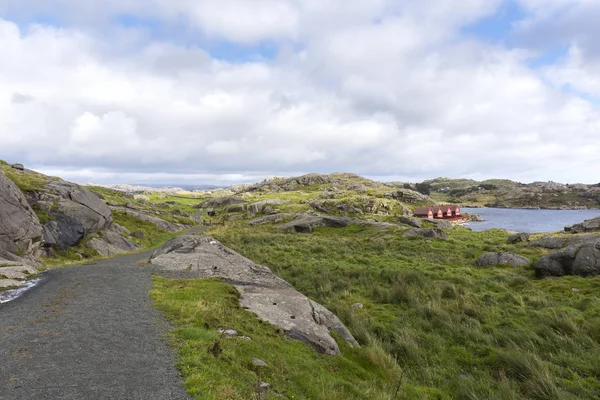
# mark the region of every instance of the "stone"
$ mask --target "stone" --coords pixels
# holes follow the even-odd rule
[[[261,388],[259,389],[265,390],[269,389],[271,386],[271,384],[265,382],[261,382],[259,386]]]
[[[365,306],[361,303],[356,303],[352,304],[351,308],[355,310],[360,309],[361,309]]]
[[[293,232],[310,233],[316,227],[323,226],[337,228],[342,228],[349,225],[354,221],[347,218],[319,216],[313,216],[305,214],[300,216],[295,220],[284,224],[279,227],[283,232],[289,233]]]
[[[136,210],[137,210],[137,208],[135,204],[133,203],[129,202],[125,204],[125,207],[129,209]]]
[[[245,210],[245,206],[242,204],[238,204],[240,205],[236,205],[230,206],[227,210],[227,212],[232,213],[237,213],[244,212]]]
[[[336,355],[340,353],[338,345],[329,332],[329,329],[335,331],[352,346],[359,345],[338,317],[322,306],[297,291],[288,283],[274,274],[269,268],[252,262],[212,238],[204,236],[183,235],[169,241],[152,255],[150,262],[156,268],[190,278],[221,278],[236,288],[240,294],[240,305],[264,320],[288,332],[290,338],[301,340],[312,345],[320,352],[331,355]]]
[[[411,226],[411,227],[420,228],[422,227],[422,223],[419,219],[403,216],[401,216],[396,219],[399,223]]]
[[[19,163],[16,163],[11,165],[12,168],[18,170],[23,171],[25,170],[24,165]]]
[[[531,261],[525,257],[515,254],[507,252],[490,252],[482,255],[477,259],[475,264],[480,267],[498,265],[508,265],[515,268],[522,267],[527,265],[531,263]]]
[[[34,267],[27,265],[16,265],[14,266],[0,266],[0,277],[3,277],[4,279],[21,280],[27,279],[28,275],[35,274],[38,272]]]
[[[257,358],[253,358],[251,361],[254,366],[261,367],[267,367],[267,364],[263,361]]]
[[[284,219],[297,218],[305,214],[297,214],[281,213],[283,214],[278,214],[265,216],[254,219],[247,224],[253,226],[260,225],[268,223],[277,223],[283,221]]]
[[[247,207],[247,212],[255,214],[262,213],[264,208],[269,205],[277,205],[286,203],[290,203],[289,202],[288,200],[272,199],[268,199],[250,204]]]
[[[448,221],[440,219],[435,219],[433,220],[428,220],[428,221],[436,226],[436,228],[443,229],[449,229],[453,227],[452,223]]]
[[[237,336],[238,334],[238,332],[236,330],[232,329],[223,329],[221,328],[217,331],[221,334],[227,336]]]
[[[521,242],[525,242],[529,241],[530,235],[529,233],[515,233],[517,234],[510,235],[508,239],[508,243],[511,244],[516,244]]]
[[[591,232],[596,231],[600,231],[600,217],[592,219],[586,220],[581,223],[570,226],[569,232],[574,234],[579,233]]]
[[[448,239],[449,235],[445,232],[440,229],[434,228],[414,228],[407,231],[402,236],[406,238],[415,237],[421,237],[437,239]]]
[[[550,276],[579,275],[583,277],[600,275],[600,240],[595,242],[591,242],[565,247],[555,252],[540,258],[534,265],[536,275],[541,277]]]
[[[24,195],[18,187],[7,177],[0,171],[0,257],[10,260],[19,260],[23,257],[30,259],[34,259],[39,255],[43,239],[43,231],[39,219],[28,203]]]
[[[87,242],[87,246],[92,249],[97,251],[100,256],[107,257],[115,255],[122,254],[136,250],[138,247],[134,244],[122,236],[118,230],[113,227],[112,229],[101,232],[99,238],[93,238]]]
[[[212,198],[205,201],[197,208],[217,208],[229,206],[233,205],[246,203],[247,201],[241,198],[230,196],[222,197]]]

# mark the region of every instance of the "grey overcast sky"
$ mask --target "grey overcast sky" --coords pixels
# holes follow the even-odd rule
[[[600,1],[596,0],[176,0],[0,0],[0,158],[79,182],[118,183],[232,183],[256,181],[268,176],[288,176],[311,172],[352,172],[382,180],[420,180],[439,176],[481,178],[503,177],[521,181],[547,180],[593,183],[600,181]]]

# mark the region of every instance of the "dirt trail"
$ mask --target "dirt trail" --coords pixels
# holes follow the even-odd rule
[[[0,400],[40,399],[144,399],[189,399],[175,366],[175,357],[163,335],[170,329],[157,310],[153,308],[149,296],[151,271],[149,267],[135,262],[148,258],[149,252],[101,261],[94,265],[72,266],[49,271],[40,285],[14,301],[0,305]]]

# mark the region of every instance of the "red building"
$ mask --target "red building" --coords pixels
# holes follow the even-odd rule
[[[456,205],[440,205],[442,206],[417,207],[414,212],[415,217],[432,219],[436,218],[441,219],[449,219],[459,217],[461,216],[460,210],[460,206]]]

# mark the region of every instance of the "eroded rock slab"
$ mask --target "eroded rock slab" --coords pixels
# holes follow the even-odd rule
[[[257,264],[226,247],[212,238],[188,235],[182,235],[168,242],[153,254],[150,263],[168,271],[178,271],[191,278],[223,278],[241,293],[240,304],[263,319],[287,331],[290,337],[301,340],[314,346],[318,351],[335,356],[340,353],[338,345],[328,331],[333,330],[340,334],[351,346],[359,345],[338,317],[319,304],[314,302],[296,290],[288,283],[271,272],[269,268]]]

